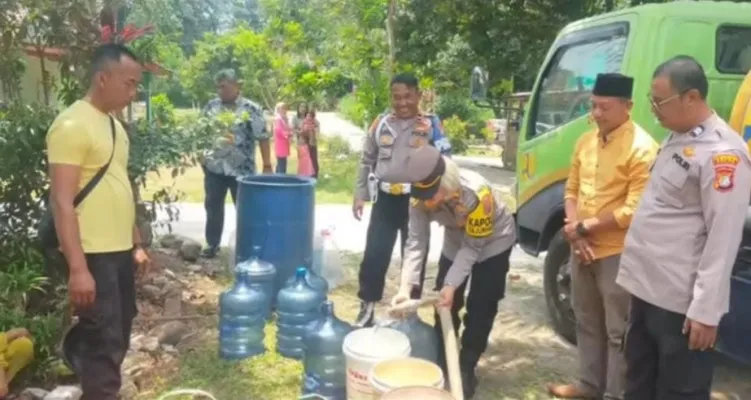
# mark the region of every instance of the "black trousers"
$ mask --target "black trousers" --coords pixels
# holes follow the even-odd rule
[[[135,286],[135,267],[131,250],[122,252],[85,255],[88,267],[96,283],[96,296],[94,305],[89,309],[78,312],[79,322],[68,334],[66,342],[70,341],[71,347],[70,361],[80,381],[85,400],[116,400],[121,386],[121,365],[129,347],[133,319],[137,314]]]
[[[208,246],[214,248],[220,246],[224,225],[224,219],[225,201],[228,190],[236,203],[237,193],[237,178],[233,176],[218,174],[212,172],[203,167],[204,174],[205,204],[206,215],[205,238]]]
[[[631,307],[625,342],[625,355],[627,366],[627,378],[625,394],[625,400],[710,400],[714,365],[711,351],[691,351],[688,346],[688,336],[681,333],[686,316],[663,309],[632,296]]]
[[[471,276],[471,284],[467,298],[464,319],[465,329],[461,338],[460,364],[465,367],[474,368],[487,347],[489,337],[498,309],[498,305],[505,295],[506,279],[509,270],[511,249],[473,265]],[[458,314],[465,305],[465,291],[467,284],[466,279],[456,290],[451,310],[452,320],[457,336],[461,321]],[[442,255],[439,262],[439,270],[436,282],[436,290],[440,290],[443,286],[445,278],[454,261]],[[439,340],[439,364],[445,367],[445,354],[440,319],[436,312],[435,319],[435,327]]]
[[[397,236],[399,233],[401,238],[401,253],[403,258],[408,231],[410,195],[394,195],[380,191],[372,209],[367,233],[364,257],[359,269],[359,288],[358,297],[362,300],[368,302],[377,302],[381,300],[383,295],[386,275],[390,262]],[[425,266],[429,250],[427,251],[422,263],[419,285],[411,292],[411,298],[420,298],[422,291],[425,274]]]

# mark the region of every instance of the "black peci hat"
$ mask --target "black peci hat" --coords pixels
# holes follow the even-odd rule
[[[632,99],[632,94],[634,81],[633,78],[627,76],[619,73],[607,73],[605,74],[598,74],[592,92],[593,95],[607,97],[615,97],[627,99]]]

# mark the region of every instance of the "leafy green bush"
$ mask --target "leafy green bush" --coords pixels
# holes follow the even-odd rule
[[[474,105],[465,94],[447,93],[439,96],[436,105],[436,113],[443,119],[449,118],[455,116],[461,120],[466,122],[469,136],[477,138],[485,138],[482,131],[486,126],[486,120],[494,117],[490,109],[484,109]]]
[[[353,94],[349,94],[340,99],[338,106],[339,113],[347,120],[359,126],[363,126],[369,123],[366,118],[366,111],[364,106],[358,102],[357,97]]]
[[[444,130],[452,146],[452,152],[456,154],[461,154],[467,151],[469,135],[467,128],[467,124],[455,115],[449,118],[444,120],[443,123]]]

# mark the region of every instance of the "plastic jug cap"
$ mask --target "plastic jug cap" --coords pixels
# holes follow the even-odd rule
[[[295,273],[296,278],[300,279],[304,279],[305,278],[307,273],[307,269],[304,267],[298,267]]]

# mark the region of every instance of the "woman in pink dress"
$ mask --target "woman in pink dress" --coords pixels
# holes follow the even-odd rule
[[[315,176],[316,172],[314,169],[313,162],[311,156],[311,151],[310,147],[311,143],[315,143],[316,135],[316,130],[315,111],[309,111],[302,123],[302,128],[300,133],[300,137],[298,141],[298,175],[302,176],[311,177]]]
[[[276,173],[281,174],[287,174],[287,161],[290,150],[290,139],[292,135],[291,129],[287,121],[287,107],[285,103],[280,103],[276,105],[274,125],[274,144],[277,162],[276,169]]]

